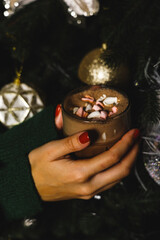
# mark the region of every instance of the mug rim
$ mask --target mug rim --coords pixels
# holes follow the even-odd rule
[[[98,124],[104,124],[111,121],[112,120],[118,118],[122,115],[123,115],[128,111],[129,111],[131,107],[131,103],[129,98],[127,94],[123,91],[117,88],[113,87],[111,87],[103,85],[93,85],[91,86],[84,86],[71,90],[66,96],[62,103],[62,109],[66,115],[67,114],[70,117],[79,121],[82,122],[89,124],[89,123]],[[128,105],[126,109],[122,112],[115,116],[109,118],[105,120],[94,120],[81,118],[74,114],[73,114],[65,109],[64,107],[64,103],[67,97],[73,94],[74,93],[83,92],[81,91],[86,90],[90,88],[100,88],[111,89],[116,91],[119,92],[126,97],[127,97],[128,101]]]

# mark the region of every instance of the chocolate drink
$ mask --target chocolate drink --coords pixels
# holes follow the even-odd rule
[[[129,130],[130,126],[130,105],[129,100],[125,93],[115,89],[102,86],[88,86],[78,89],[74,90],[67,95],[62,106],[63,122],[63,131],[65,136],[69,136],[75,133],[82,131],[88,131],[91,140],[91,144],[87,148],[76,153],[77,157],[84,158],[94,156],[108,149],[115,143]]]

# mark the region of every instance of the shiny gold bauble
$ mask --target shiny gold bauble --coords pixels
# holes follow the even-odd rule
[[[97,85],[104,84],[110,86],[124,88],[128,86],[130,77],[129,76],[129,71],[128,67],[123,64],[122,64],[117,67],[109,67],[105,61],[101,57],[103,52],[105,51],[106,56],[107,54],[111,55],[113,53],[106,49],[106,45],[104,44],[103,43],[102,48],[97,48],[89,52],[82,60],[79,66],[78,72],[78,76],[82,82],[86,83],[88,85]]]

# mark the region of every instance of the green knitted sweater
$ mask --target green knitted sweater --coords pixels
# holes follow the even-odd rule
[[[0,148],[0,207],[2,211],[4,216],[8,219],[17,219],[27,217],[32,217],[42,210],[42,202],[39,196],[35,187],[31,173],[31,169],[28,158],[28,153],[33,149],[45,143],[57,138],[56,129],[54,123],[54,108],[55,107],[51,106],[46,108],[32,118],[19,125],[12,128],[1,135]]]

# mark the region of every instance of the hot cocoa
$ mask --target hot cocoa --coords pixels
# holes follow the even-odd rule
[[[91,145],[85,149],[81,151],[76,153],[79,157],[90,157],[95,155],[111,147],[114,143],[118,141],[127,130],[129,130],[130,124],[130,106],[128,97],[125,94],[118,90],[101,86],[89,86],[72,91],[65,99],[62,107],[63,119],[63,127],[64,135],[67,136],[71,135],[80,131],[88,131],[91,138]]]

